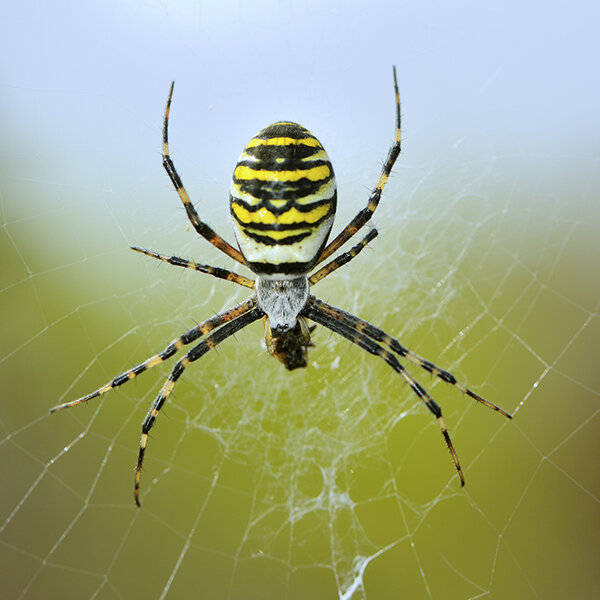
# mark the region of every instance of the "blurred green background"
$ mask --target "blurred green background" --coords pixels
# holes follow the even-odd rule
[[[5,10],[0,165],[0,375],[3,393],[0,405],[0,577],[5,598],[353,598],[594,598],[598,587],[599,468],[597,439],[599,379],[596,363],[599,334],[598,83],[595,73],[597,6],[591,3],[439,3],[271,2],[122,2],[42,5],[27,1]],[[338,229],[363,207],[393,136],[392,63],[397,66],[403,104],[404,148],[375,219],[381,235],[359,259],[315,288],[320,297],[368,319],[515,415],[512,423],[411,367],[442,407],[468,482],[462,490],[434,420],[386,365],[317,327],[309,369],[289,374],[262,349],[262,326],[256,323],[188,369],[152,432],[142,482],[142,510],[133,505],[133,476],[141,420],[172,365],[163,365],[99,400],[50,417],[48,408],[86,394],[158,350],[194,324],[248,296],[246,290],[147,259],[127,249],[132,243],[219,266],[235,266],[187,228],[186,216],[160,165],[160,128],[169,82],[177,79],[171,126],[172,156],[201,215],[230,241],[227,200],[229,179],[240,150],[257,131],[274,120],[292,119],[309,127],[326,146],[336,169],[339,191]]]

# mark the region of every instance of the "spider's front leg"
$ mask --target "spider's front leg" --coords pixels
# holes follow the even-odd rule
[[[135,251],[154,258],[172,265],[209,274],[217,278],[229,281],[245,287],[254,288],[254,280],[247,278],[227,269],[198,263],[179,257],[171,255],[164,255],[154,251],[132,245],[130,248]]]
[[[168,130],[170,111],[174,87],[174,82],[172,82],[166,107],[164,116],[163,129],[163,165],[177,192],[183,204],[189,219],[196,231],[210,243],[224,253],[238,262],[245,265],[246,261],[240,252],[220,236],[210,227],[204,222],[200,218],[192,203],[172,160],[169,153]]]

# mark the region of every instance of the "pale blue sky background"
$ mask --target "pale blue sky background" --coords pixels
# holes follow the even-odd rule
[[[172,2],[13,3],[5,7],[2,66],[2,137],[16,153],[33,146],[42,154],[61,149],[69,160],[97,161],[93,151],[111,149],[115,158],[129,159],[140,142],[140,129],[155,133],[160,124],[157,114],[171,79],[176,79],[177,147],[195,142],[197,146],[210,145],[215,161],[211,171],[223,164],[223,175],[228,175],[232,144],[236,148],[264,124],[285,116],[305,123],[320,135],[340,136],[339,145],[385,141],[389,138],[390,64],[397,64],[404,106],[407,156],[411,157],[438,137],[487,136],[517,145],[515,152],[572,152],[575,145],[591,142],[598,130],[599,81],[594,68],[597,51],[595,29],[600,10],[596,2],[502,2],[217,2],[212,3]]]

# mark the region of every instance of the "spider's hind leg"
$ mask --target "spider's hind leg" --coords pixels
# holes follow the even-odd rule
[[[334,318],[315,307],[313,303],[309,303],[303,313],[307,317],[336,333],[344,337],[364,350],[384,360],[409,386],[435,417],[452,458],[461,482],[462,487],[465,482],[464,477],[457,453],[452,442],[440,407],[420,384],[406,370],[399,362],[392,352],[381,346],[362,332],[341,321]]]
[[[330,306],[311,295],[306,306],[303,310],[302,315],[320,324],[334,332],[344,337],[368,352],[382,359],[401,377],[435,417],[451,455],[462,485],[464,485],[464,475],[456,452],[442,415],[442,411],[440,407],[423,387],[404,367],[396,358],[395,353],[407,358],[429,372],[436,375],[444,381],[453,385],[473,398],[510,418],[511,415],[499,407],[485,400],[461,384],[449,373],[420,358],[403,347],[389,335],[355,316],[340,309]]]
[[[172,393],[174,386],[185,370],[191,363],[197,360],[220,343],[256,320],[263,314],[259,308],[255,307],[228,321],[190,350],[175,364],[172,371],[149,410],[142,424],[142,428],[138,458],[135,476],[134,496],[136,504],[140,507],[139,492],[142,466],[147,445],[149,432],[153,426],[163,405]]]

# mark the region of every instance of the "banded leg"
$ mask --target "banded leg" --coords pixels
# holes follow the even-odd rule
[[[407,372],[394,355],[361,332],[321,311],[313,305],[308,305],[301,314],[349,340],[368,352],[383,359],[409,386],[435,417],[437,421],[458,473],[462,487],[465,483],[463,472],[456,452],[453,445],[439,406],[421,385]]]
[[[168,137],[168,126],[170,110],[174,86],[174,82],[172,82],[170,89],[167,105],[165,111],[163,129],[163,165],[173,184],[185,208],[188,217],[197,232],[209,242],[217,248],[241,264],[246,264],[244,259],[241,253],[227,242],[205,223],[200,218],[193,205],[170,156],[169,152]]]
[[[366,207],[359,212],[352,220],[337,236],[334,240],[329,243],[323,251],[317,263],[318,264],[327,258],[336,251],[361,229],[371,218],[379,203],[381,195],[386,184],[394,164],[401,151],[401,116],[399,90],[397,82],[396,70],[394,66],[393,71],[396,108],[396,128],[394,137],[394,141],[389,151],[380,176],[376,186],[370,196]]]
[[[147,414],[142,424],[142,431],[140,439],[140,446],[135,476],[134,496],[136,504],[140,507],[139,492],[142,466],[149,433],[163,405],[171,394],[176,382],[189,364],[197,360],[224,340],[263,316],[262,311],[256,307],[246,312],[237,318],[226,323],[194,347],[175,364],[172,371]]]
[[[373,228],[369,232],[362,240],[347,252],[341,254],[314,273],[309,278],[310,285],[313,285],[347,263],[359,254],[378,234],[377,229]]]
[[[135,246],[130,246],[131,249],[135,251],[179,267],[186,268],[213,275],[218,278],[233,282],[245,287],[254,288],[254,280],[247,278],[229,270],[218,267],[213,267],[208,265],[204,265],[175,256],[169,256],[160,254],[154,251]]]
[[[510,419],[512,415],[503,409],[483,398],[458,381],[454,375],[449,372],[438,367],[429,361],[422,358],[399,343],[399,341],[373,325],[341,309],[332,306],[312,296],[309,301],[321,312],[328,315],[334,319],[342,322],[352,329],[362,333],[371,339],[382,344],[397,354],[442,380],[454,386],[461,391],[478,402],[502,414]]]
[[[255,307],[256,301],[254,297],[230,309],[216,315],[189,330],[179,337],[175,339],[161,352],[116,377],[104,386],[85,396],[70,402],[58,405],[50,409],[51,413],[86,402],[107,392],[133,379],[137,376],[163,362],[172,356],[185,345],[189,344],[216,328],[245,314]]]

